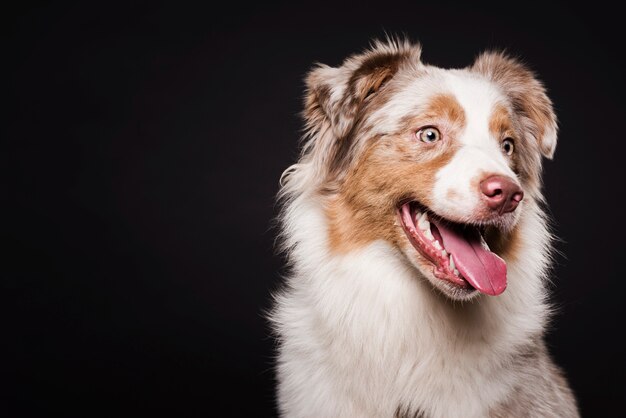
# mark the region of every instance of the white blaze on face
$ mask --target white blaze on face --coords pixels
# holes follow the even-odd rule
[[[492,84],[487,81],[461,71],[447,71],[444,76],[448,90],[457,100],[465,112],[466,125],[460,136],[455,139],[459,147],[453,158],[437,172],[434,186],[432,210],[444,216],[456,220],[469,219],[481,209],[481,192],[479,188],[480,181],[490,175],[501,175],[516,178],[500,148],[500,138],[494,137],[489,128],[492,115],[498,103],[504,103],[504,97]]]

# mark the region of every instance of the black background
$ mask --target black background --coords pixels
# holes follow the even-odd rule
[[[470,4],[371,3],[243,4],[129,2],[122,6],[86,4],[26,5],[2,16],[5,113],[2,118],[3,230],[2,295],[8,301],[3,319],[3,381],[0,408],[12,416],[46,416],[58,411],[65,416],[173,415],[274,417],[273,346],[263,313],[280,281],[281,257],[274,254],[272,220],[277,212],[274,201],[280,174],[297,156],[303,76],[315,61],[338,66],[344,57],[365,48],[373,37],[402,33],[424,44],[424,62],[446,67],[463,67],[486,48],[504,48],[527,61],[546,83],[560,119],[560,140],[555,160],[545,165],[545,187],[560,242],[554,277],[555,316],[548,339],[551,351],[567,372],[585,416],[619,416],[625,401],[623,227],[625,89],[620,14],[596,2],[584,6],[518,3]]]

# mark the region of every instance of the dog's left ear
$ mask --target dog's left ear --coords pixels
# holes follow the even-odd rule
[[[501,53],[493,52],[486,52],[477,58],[471,69],[485,76],[500,86],[503,91],[510,99],[515,111],[521,115],[524,127],[537,141],[541,154],[549,159],[553,158],[557,142],[557,122],[551,101],[548,97],[542,84],[527,67],[518,61]]]
[[[406,41],[390,40],[386,43],[377,40],[369,51],[349,57],[340,67],[335,68],[324,65],[319,65],[309,73],[306,80],[307,88],[304,115],[309,127],[319,129],[324,122],[330,124],[336,140],[342,140],[350,133],[360,111],[370,96],[378,92],[386,82],[394,76],[403,61],[411,60],[418,63],[421,50],[419,44],[411,45]]]

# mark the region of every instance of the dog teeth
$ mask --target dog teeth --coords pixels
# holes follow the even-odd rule
[[[422,213],[418,220],[418,227],[424,231],[430,230],[430,224],[426,213]]]
[[[491,251],[487,243],[482,235],[483,234],[479,234],[480,238],[480,243],[482,247],[488,251]]]
[[[432,243],[432,244],[436,249],[441,251],[441,256],[449,259],[449,268],[455,276],[460,277],[460,274],[453,260],[452,255],[447,253],[447,251],[443,248],[441,244],[432,234],[430,226],[430,222],[428,220],[428,216],[426,212],[422,213],[418,211],[415,214],[415,224]],[[481,235],[481,243],[484,247],[487,245]]]

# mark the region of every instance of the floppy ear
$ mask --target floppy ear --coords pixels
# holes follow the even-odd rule
[[[343,139],[348,135],[353,127],[359,112],[369,97],[377,93],[387,81],[395,75],[403,61],[410,57],[415,61],[419,62],[420,49],[419,45],[411,45],[407,42],[393,41],[387,43],[375,42],[372,48],[364,53],[350,57],[340,67],[335,68],[324,65],[319,65],[308,74],[306,81],[307,88],[304,115],[309,129],[318,130],[324,122],[329,124],[336,139]]]
[[[545,88],[540,81],[536,79],[533,73],[520,62],[501,53],[487,52],[477,58],[471,69],[487,77],[500,86],[503,91],[510,99],[516,113],[521,116],[524,128],[536,139],[541,154],[549,159],[553,159],[557,141],[557,122],[551,101],[546,94]]]

